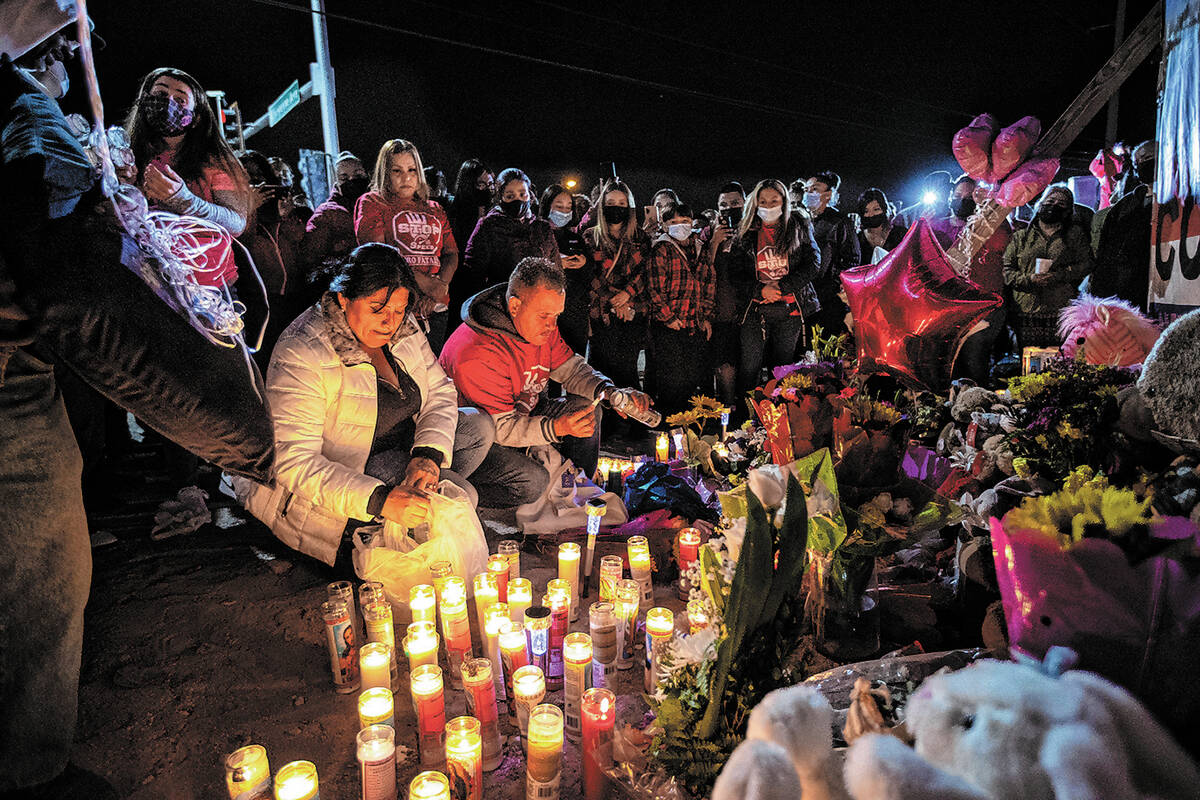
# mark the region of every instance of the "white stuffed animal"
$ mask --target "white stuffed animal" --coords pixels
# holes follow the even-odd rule
[[[751,714],[746,748],[755,740],[771,740],[788,752],[803,786],[803,799],[906,800],[1193,800],[1200,798],[1200,772],[1189,757],[1135,699],[1123,689],[1089,672],[1068,672],[1056,678],[1034,666],[984,660],[962,670],[927,678],[907,704],[906,726],[915,743],[912,748],[891,735],[873,734],[857,739],[849,749],[844,766],[844,784],[829,770],[830,708],[813,687],[797,686],[770,693]],[[737,800],[756,800],[756,794],[742,791]],[[715,791],[712,800],[726,800]]]

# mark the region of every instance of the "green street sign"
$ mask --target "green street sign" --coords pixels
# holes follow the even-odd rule
[[[277,98],[270,105],[268,111],[268,118],[270,126],[275,126],[282,118],[299,104],[301,100],[300,87],[298,80],[294,80],[290,86]]]

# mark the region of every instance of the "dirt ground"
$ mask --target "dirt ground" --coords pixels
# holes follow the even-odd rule
[[[319,606],[332,570],[283,546],[257,523],[238,523],[238,509],[220,508],[215,522],[189,534],[154,542],[148,535],[124,537],[94,550],[93,587],[87,615],[74,761],[108,778],[130,800],[226,797],[222,760],[227,753],[250,742],[265,745],[272,769],[301,758],[316,763],[323,800],[346,800],[361,795],[354,745],[357,729],[356,694],[337,694],[333,690]],[[515,727],[504,723],[505,758],[499,769],[485,775],[484,798],[523,798],[524,762]],[[417,771],[415,722],[405,689],[397,693],[397,743],[411,749],[398,768],[401,799]],[[639,696],[642,670],[639,665],[619,675],[619,724],[641,722],[646,706]],[[561,797],[581,797],[579,749],[569,742],[565,749]],[[555,569],[548,557],[524,551],[521,571],[540,591]],[[484,514],[490,549],[512,533],[501,516]],[[447,688],[447,718],[467,713],[464,693]],[[682,608],[669,586],[655,587],[659,604]],[[587,630],[586,613],[571,630]],[[548,694],[547,702],[562,703],[560,691]],[[401,668],[401,687],[407,687],[407,665]]]

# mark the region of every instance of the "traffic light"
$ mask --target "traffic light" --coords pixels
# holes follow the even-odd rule
[[[206,92],[218,121],[223,137],[238,152],[245,151],[245,141],[240,108],[237,102],[227,103],[225,93],[219,90],[211,91]]]

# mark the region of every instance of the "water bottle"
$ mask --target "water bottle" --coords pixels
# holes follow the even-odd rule
[[[651,428],[658,426],[662,419],[662,415],[652,407],[643,412],[639,411],[630,394],[630,390],[611,390],[605,393],[604,402],[611,408]]]

